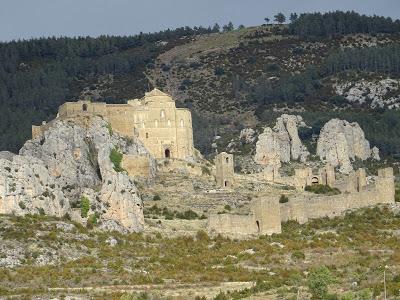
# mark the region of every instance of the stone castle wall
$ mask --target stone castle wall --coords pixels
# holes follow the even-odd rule
[[[187,159],[193,157],[194,146],[193,145],[193,136],[191,114],[188,109],[176,108],[174,100],[168,95],[156,89],[148,93],[141,99],[130,100],[127,104],[118,104],[92,103],[89,101],[67,102],[60,106],[58,114],[58,118],[64,118],[87,114],[100,116],[105,118],[110,124],[113,130],[121,135],[129,137],[136,136],[145,146],[155,158],[170,158]],[[32,134],[33,138],[42,134],[47,128],[43,125],[41,126],[32,126]]]
[[[281,233],[281,224],[280,209],[278,200],[273,197],[264,198],[256,199],[251,203],[251,213],[248,215],[226,214],[211,214],[208,219],[207,228],[212,233],[230,236],[242,236],[251,235]]]
[[[218,233],[231,236],[238,236],[260,234],[272,234],[281,232],[281,222],[285,222],[291,220],[295,220],[300,223],[304,223],[311,219],[326,217],[333,217],[341,215],[348,210],[371,206],[379,204],[387,204],[394,203],[395,187],[392,167],[378,170],[378,175],[374,184],[366,185],[365,172],[363,169],[355,173],[354,177],[348,185],[353,187],[351,192],[347,191],[338,195],[328,196],[309,194],[293,199],[286,203],[280,204],[278,197],[254,201],[251,205],[251,213],[248,215],[235,215],[231,214],[211,215],[209,216],[208,230],[212,233]]]
[[[145,178],[149,178],[151,177],[150,170],[151,170],[150,161],[149,157],[145,155],[125,155],[124,153],[123,158],[121,164],[122,168],[126,170],[129,176],[136,177],[136,176]]]

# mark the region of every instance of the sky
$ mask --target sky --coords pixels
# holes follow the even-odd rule
[[[214,23],[225,24],[231,21],[237,26],[241,24],[248,26],[261,24],[266,16],[270,18],[279,11],[285,14],[307,12],[341,10],[353,10],[363,14],[388,16],[396,19],[400,18],[400,0],[0,0],[0,41],[9,41],[15,39],[24,39],[53,36],[98,36],[103,34],[112,35],[130,35],[142,32],[151,32],[184,26],[213,25]]]

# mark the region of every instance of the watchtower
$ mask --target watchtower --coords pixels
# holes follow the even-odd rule
[[[234,181],[234,168],[233,155],[225,152],[221,152],[223,153],[218,154],[215,159],[216,169],[216,178],[217,184],[223,188],[229,188],[233,185]]]

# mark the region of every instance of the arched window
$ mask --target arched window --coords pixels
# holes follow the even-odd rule
[[[184,127],[184,122],[182,118],[180,121],[180,126],[183,127]]]
[[[169,119],[167,123],[170,128],[171,126],[171,121]]]
[[[171,154],[169,149],[165,149],[165,158],[170,158],[170,156]]]
[[[158,120],[155,120],[155,127],[158,127]]]
[[[226,163],[229,163],[229,159],[230,158],[226,157]]]
[[[145,128],[145,124],[146,123],[142,122],[142,128]]]
[[[163,110],[161,110],[160,114],[160,118],[165,118],[165,111]]]
[[[149,135],[146,131],[146,138],[149,138]]]
[[[82,107],[82,111],[86,112],[87,110],[87,104],[83,104]]]

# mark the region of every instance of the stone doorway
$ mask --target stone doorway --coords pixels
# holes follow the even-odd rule
[[[82,106],[82,110],[85,112],[86,112],[88,107],[87,108],[87,104],[83,104]]]
[[[165,154],[165,158],[170,158],[171,154],[170,150],[169,149],[165,149],[165,153],[163,154]]]

